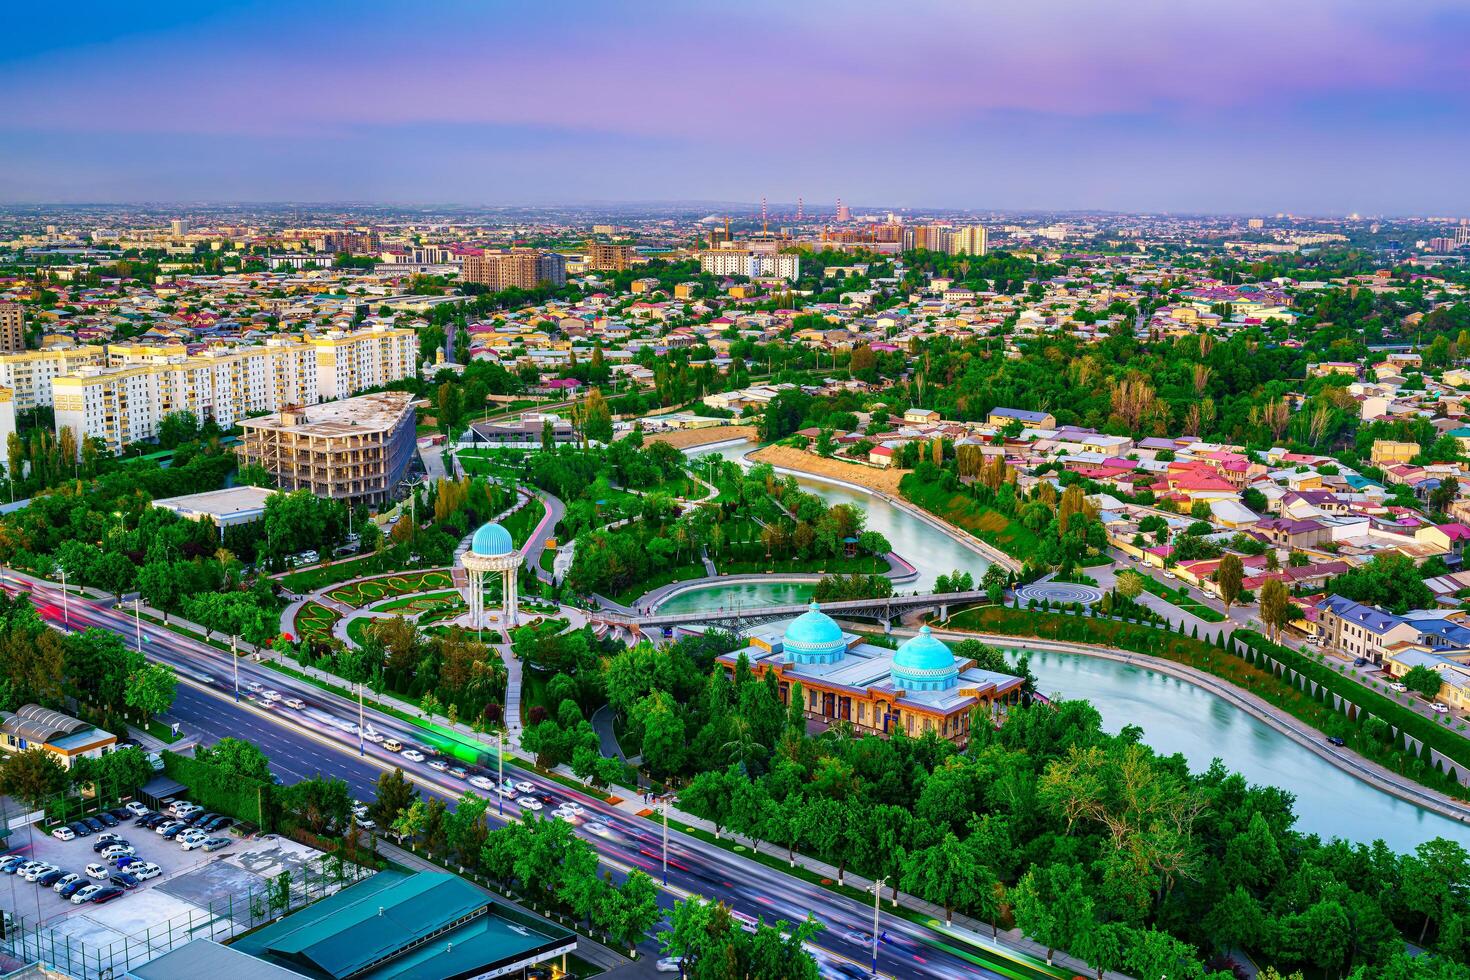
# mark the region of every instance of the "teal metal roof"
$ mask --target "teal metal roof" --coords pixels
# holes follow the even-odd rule
[[[894,656],[892,671],[894,681],[919,690],[943,689],[955,683],[958,673],[954,655],[945,643],[933,636],[928,626],[923,626],[917,635],[901,645]]]
[[[799,663],[828,662],[841,658],[846,651],[846,641],[841,629],[833,619],[820,611],[818,604],[812,601],[807,612],[791,621],[784,631],[782,643],[784,653],[792,660]]]

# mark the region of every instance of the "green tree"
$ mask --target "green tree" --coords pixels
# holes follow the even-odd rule
[[[346,827],[351,809],[351,800],[347,784],[341,779],[318,776],[279,789],[277,797],[283,809],[299,821],[314,834],[321,835],[333,829],[341,830]]]
[[[392,827],[402,812],[418,799],[418,791],[405,776],[401,768],[396,768],[392,771],[383,773],[377,780],[374,802],[370,806],[369,812],[373,820],[381,827]]]
[[[1277,579],[1268,579],[1261,587],[1259,599],[1260,620],[1268,627],[1273,641],[1279,640],[1281,630],[1288,624],[1295,619],[1298,613],[1296,607],[1292,604],[1289,591],[1284,583]]]
[[[977,901],[981,890],[990,884],[987,871],[973,864],[971,854],[953,833],[946,833],[939,843],[918,850],[910,854],[904,868],[903,879],[905,889],[926,900],[945,907],[946,924],[952,924],[954,907],[961,905],[969,906]]]
[[[1217,568],[1215,576],[1220,595],[1226,606],[1227,612],[1239,597],[1243,587],[1244,571],[1243,563],[1239,556],[1233,553],[1227,553],[1222,558]]]
[[[1439,672],[1421,665],[1417,665],[1405,673],[1400,679],[1407,688],[1430,700],[1434,699],[1440,692],[1443,686],[1443,678]]]
[[[145,663],[131,672],[127,678],[124,699],[127,705],[141,713],[145,724],[155,716],[167,711],[173,705],[177,692],[177,681],[171,668],[161,664]]]
[[[1085,892],[1086,873],[1074,863],[1032,866],[1010,892],[1016,924],[1025,934],[1047,947],[1047,964],[1051,965],[1056,948],[1069,949],[1076,944],[1078,935],[1094,920],[1093,901]]]
[[[225,737],[213,745],[195,748],[195,758],[212,764],[228,774],[270,784],[272,781],[268,757],[255,745],[247,741],[231,737]]]
[[[49,751],[42,749],[31,749],[10,755],[0,770],[0,791],[20,800],[33,809],[38,808],[65,789],[68,779],[66,771]]]

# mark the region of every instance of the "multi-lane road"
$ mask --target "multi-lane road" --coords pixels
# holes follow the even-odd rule
[[[357,799],[371,800],[378,776],[398,766],[424,792],[452,801],[476,790],[451,773],[430,768],[427,762],[437,757],[493,780],[498,776],[494,745],[426,729],[368,708],[363,716],[365,728],[424,752],[428,760],[414,764],[378,744],[358,742],[359,704],[244,658],[237,661],[241,697],[237,704],[230,654],[145,621],[141,625],[143,653],[174,668],[183,682],[169,718],[207,743],[229,735],[254,742],[270,757],[273,770],[285,783],[320,775],[344,779]],[[691,894],[725,902],[739,918],[796,921],[812,916],[825,927],[810,944],[828,976],[866,976],[871,962],[872,904],[856,901],[671,829],[668,850],[668,882],[661,895],[664,906]],[[886,902],[879,929],[878,968],[887,977],[1064,977],[1069,975],[979,935],[936,925],[928,927],[888,913]],[[567,800],[585,808],[576,830],[596,848],[603,863],[619,877],[638,866],[662,883],[662,830],[656,823],[507,762],[504,777],[532,784],[548,811]],[[59,589],[7,576],[3,588],[29,591],[43,617],[58,628],[104,628],[135,641],[135,619],[125,611],[71,596],[64,603]],[[500,801],[490,793],[492,826],[524,813],[514,801]],[[248,688],[253,684],[281,694],[273,706]],[[285,707],[284,699],[299,699],[302,709]]]

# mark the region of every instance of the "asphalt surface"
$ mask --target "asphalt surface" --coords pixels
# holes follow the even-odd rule
[[[452,801],[476,790],[454,775],[412,762],[369,742],[359,745],[356,703],[242,658],[238,661],[240,700],[236,703],[229,654],[146,622],[142,624],[144,654],[173,667],[181,678],[178,699],[167,717],[206,743],[228,735],[252,740],[271,758],[274,771],[287,783],[320,774],[344,779],[357,799],[371,800],[377,776],[399,766],[422,791]],[[663,906],[693,894],[725,902],[741,920],[800,921],[811,915],[825,927],[809,945],[829,977],[865,977],[871,961],[872,904],[852,900],[671,829],[668,882],[661,895]],[[886,903],[880,927],[879,974],[888,977],[1035,977],[1066,976],[977,934],[943,927],[930,928],[887,914]],[[619,878],[636,866],[661,882],[661,829],[654,823],[507,762],[504,777],[531,783],[548,812],[564,800],[579,803],[586,811],[576,830],[596,848],[605,866]],[[365,727],[434,756],[465,765],[469,773],[497,777],[494,743],[478,745],[446,732],[443,738],[416,725],[370,710],[364,712]],[[57,628],[103,627],[134,641],[134,620],[126,613],[71,596],[64,613],[59,589],[25,582],[43,618]],[[269,705],[248,688],[252,683],[305,703],[301,710]],[[491,825],[521,817],[521,806],[492,794]],[[1000,959],[1004,973],[983,965]],[[16,580],[7,576],[3,587],[14,591]],[[657,944],[650,938],[643,946],[652,953]]]

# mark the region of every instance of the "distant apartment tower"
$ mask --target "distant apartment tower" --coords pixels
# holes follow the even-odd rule
[[[317,496],[356,502],[378,503],[391,498],[405,475],[415,450],[415,414],[412,394],[404,392],[381,392],[310,407],[290,406],[276,414],[242,421],[243,440],[238,452],[241,463],[263,465],[283,490],[307,489]]]
[[[370,255],[377,253],[381,247],[378,234],[374,231],[336,230],[327,232],[321,239],[321,250],[335,254]]]
[[[171,233],[173,237],[178,238],[182,237],[188,233],[190,229],[189,219],[181,218],[171,220]]]
[[[633,247],[625,244],[607,244],[594,242],[589,245],[588,254],[588,265],[591,270],[618,272],[628,270],[632,266]]]
[[[9,353],[25,351],[24,307],[18,303],[0,303],[0,352]]]
[[[566,258],[558,253],[528,248],[513,248],[508,251],[488,251],[481,254],[465,256],[462,277],[465,281],[482,284],[495,291],[511,288],[533,289],[544,283],[558,288],[566,284]]]
[[[903,234],[902,247],[904,251],[923,250],[938,252],[950,252],[954,229],[945,225],[931,224],[905,227]]]
[[[962,227],[954,230],[950,242],[950,254],[964,254],[976,256],[984,256],[987,252],[987,237],[986,230],[983,226],[976,225]]]
[[[1247,227],[1250,229],[1264,229],[1264,219],[1258,218],[1252,218],[1247,220]]]
[[[1428,249],[1434,253],[1442,253],[1454,250],[1456,246],[1456,241],[1448,237],[1435,237],[1428,240]]]
[[[53,384],[56,379],[85,367],[103,365],[105,357],[104,347],[99,346],[63,346],[0,354],[0,385],[13,391],[15,410],[21,412],[44,406],[53,406]]]
[[[750,278],[773,277],[794,281],[800,277],[800,260],[797,254],[734,248],[722,248],[698,252],[702,271],[717,276],[743,275]]]

